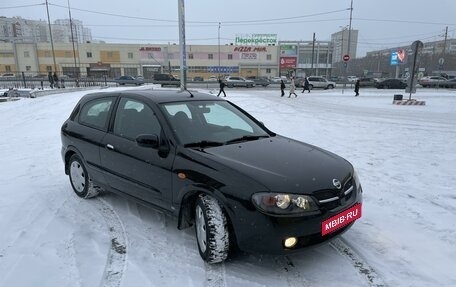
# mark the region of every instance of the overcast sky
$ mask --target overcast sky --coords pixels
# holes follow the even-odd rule
[[[330,40],[331,34],[340,30],[349,24],[350,14],[350,0],[191,0],[185,2],[186,44],[218,44],[218,23],[221,22],[220,35],[221,44],[233,43],[237,34],[271,33],[277,35],[279,40],[311,40],[315,31],[317,40]],[[445,27],[448,26],[448,38],[454,38],[456,34],[456,0],[353,0],[353,11],[352,28],[359,30],[357,57],[364,56],[367,51],[411,44],[414,40],[429,41],[444,39]],[[72,17],[83,21],[84,25],[92,30],[92,38],[114,43],[178,43],[178,0],[130,0],[126,1],[88,0],[70,0]],[[0,15],[10,17],[17,16],[38,20],[47,20],[46,8],[42,0],[1,0],[0,5]],[[51,21],[58,19],[68,18],[68,0],[49,0],[49,9]]]

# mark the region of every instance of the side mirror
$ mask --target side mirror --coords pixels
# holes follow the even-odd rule
[[[159,146],[159,139],[157,135],[147,134],[140,134],[136,139],[136,141],[138,145],[143,147],[158,148]]]

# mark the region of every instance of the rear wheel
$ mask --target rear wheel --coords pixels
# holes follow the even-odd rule
[[[335,87],[331,84],[327,86],[327,89],[332,89]]]
[[[309,90],[312,90],[313,89],[313,85],[310,84],[309,86]]]
[[[209,263],[216,263],[223,262],[228,257],[229,247],[229,234],[227,220],[225,214],[217,200],[209,195],[201,194],[197,200],[195,208],[195,229],[199,252],[203,260]]]
[[[90,198],[95,196],[99,194],[100,189],[94,186],[92,180],[91,180],[86,168],[82,161],[78,155],[74,154],[69,161],[69,174],[70,182],[72,186],[73,190],[79,197],[84,198]]]

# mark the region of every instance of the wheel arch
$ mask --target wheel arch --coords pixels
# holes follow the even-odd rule
[[[84,158],[78,150],[73,146],[69,146],[66,150],[64,156],[64,162],[65,174],[68,175],[69,173],[69,161],[72,156],[76,154],[77,155],[78,155],[81,160],[85,163],[85,159]]]
[[[180,206],[178,214],[178,226],[177,226],[179,230],[187,228],[193,226],[194,220],[194,209],[196,205],[196,202],[200,194],[205,194],[210,196],[216,199],[219,203],[221,208],[225,214],[227,221],[228,227],[230,232],[234,235],[234,229],[232,225],[232,221],[231,217],[234,216],[232,211],[228,204],[227,205],[227,200],[224,195],[220,192],[216,190],[212,190],[197,188],[195,188],[185,192],[180,201]]]

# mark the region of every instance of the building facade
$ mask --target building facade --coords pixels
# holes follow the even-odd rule
[[[358,38],[358,30],[353,29],[349,31],[348,29],[344,29],[338,32],[331,35],[331,40],[333,52],[332,63],[343,62],[343,56],[348,54],[350,59],[354,59],[356,58]]]
[[[113,78],[123,75],[142,75],[147,79],[156,73],[169,73],[180,76],[180,49],[178,45],[158,45],[87,43],[81,43],[73,48],[72,43],[54,43],[54,55],[50,43],[0,43],[0,73],[12,72],[18,74],[24,72],[27,76],[42,75],[56,71],[57,73],[72,76],[105,77]],[[268,77],[277,76],[279,72],[278,61],[278,46],[248,46],[226,45],[221,46],[215,45],[187,45],[187,74],[190,79],[196,76],[207,78],[214,75],[264,76]]]

